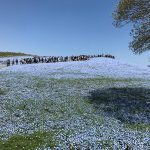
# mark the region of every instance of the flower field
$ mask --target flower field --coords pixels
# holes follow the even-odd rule
[[[110,60],[103,58],[95,58],[87,61],[74,62],[42,63],[44,64],[19,65],[11,66],[0,70],[0,149],[4,150],[33,149],[58,149],[80,149],[84,150],[89,149],[96,149],[100,150],[107,149],[123,149],[128,148],[138,150],[148,150],[150,147],[150,78],[150,68],[146,67],[132,65],[114,60]]]

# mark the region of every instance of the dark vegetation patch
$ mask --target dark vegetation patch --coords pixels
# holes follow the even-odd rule
[[[103,110],[106,115],[114,117],[119,120],[123,123],[126,123],[131,125],[134,124],[144,124],[148,126],[148,125],[150,122],[150,89],[142,88],[132,88],[127,87],[123,88],[113,88],[99,89],[89,92],[90,96],[88,97],[88,101],[92,104],[93,104],[96,109],[99,110]]]
[[[0,52],[0,57],[7,57],[20,56],[32,56],[34,55],[28,54],[17,52]]]
[[[0,88],[0,95],[6,95],[7,94],[7,90],[5,89]]]
[[[132,129],[139,131],[148,132],[150,132],[150,124],[138,123],[139,124],[133,123],[135,124],[131,123],[133,124],[125,124],[124,127]]]
[[[55,144],[54,137],[55,139],[55,134],[57,133],[56,131],[48,132],[43,131],[39,131],[32,134],[28,135],[15,135],[8,139],[4,141],[5,140],[0,140],[0,149],[3,150],[17,150],[22,149],[27,150],[31,149],[29,150],[34,150],[38,148],[44,149],[44,147],[54,148]]]
[[[133,82],[139,81],[143,81],[143,82],[146,80],[139,79],[135,79],[127,78],[129,79],[119,78],[120,79],[116,78],[117,79],[113,78],[100,77],[94,78],[89,78],[81,79],[83,78],[75,79],[54,79],[56,78],[45,79],[37,77],[34,77],[34,79],[36,82],[37,83],[33,86],[37,88],[37,89],[41,89],[46,87],[49,88],[55,88],[53,87],[58,86],[60,85],[61,87],[65,86],[65,88],[76,88],[80,89],[79,88],[83,90],[83,87],[85,90],[85,88],[87,89],[91,87],[94,88],[94,87],[98,87],[112,85],[116,83],[123,83],[127,84]]]

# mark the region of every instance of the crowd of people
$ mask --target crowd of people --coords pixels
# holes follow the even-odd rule
[[[62,57],[64,56],[57,56],[59,57],[53,56],[47,57],[45,56],[41,57],[25,58],[18,60],[20,59],[14,59],[12,60],[8,59],[6,63],[7,63],[7,66],[13,65],[24,64],[28,64],[43,63],[49,63],[60,62],[75,61],[82,61],[89,60],[91,58],[102,57],[115,59],[115,57],[109,54],[103,55],[105,54],[101,54],[99,55],[86,55],[72,56],[68,56]]]

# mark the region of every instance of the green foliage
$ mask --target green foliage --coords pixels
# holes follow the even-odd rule
[[[47,133],[49,132],[43,132],[37,131],[39,132],[36,132],[32,134],[24,136],[22,135],[15,135],[10,138],[7,140],[6,141],[0,140],[0,149],[3,150],[16,150],[20,149],[25,150],[34,150],[39,148],[44,149],[44,147],[47,147],[54,148],[55,144],[54,138],[55,132]]]
[[[139,131],[150,132],[150,125],[148,124],[140,123],[138,124],[134,123],[136,124],[127,124],[123,125],[127,128],[131,128],[130,129]]]
[[[105,149],[113,150],[113,141],[109,140],[105,140],[101,141],[98,141],[96,142],[102,145],[102,149],[106,150]]]
[[[114,25],[117,27],[121,27],[128,23],[132,23],[133,24],[133,28],[131,31],[131,35],[133,36],[133,40],[134,41],[130,42],[130,47],[135,54],[139,54],[145,51],[150,50],[150,11],[150,1],[148,0],[120,0],[119,4],[118,4],[117,8],[113,14],[114,20]]]
[[[3,89],[0,88],[0,95],[6,95],[7,91]]]
[[[27,54],[18,52],[19,53],[15,52],[0,52],[0,57],[6,57],[19,56],[31,56],[31,54]]]

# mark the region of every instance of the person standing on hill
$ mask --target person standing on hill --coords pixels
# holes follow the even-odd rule
[[[8,59],[7,62],[7,67],[10,66],[10,59]]]
[[[18,59],[16,59],[16,65],[18,65]]]

